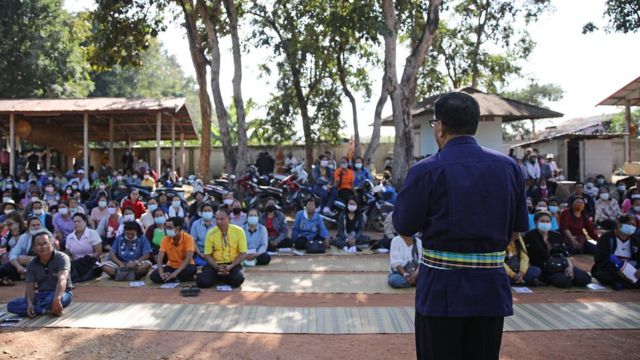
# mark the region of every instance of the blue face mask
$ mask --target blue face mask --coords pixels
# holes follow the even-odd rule
[[[537,227],[540,231],[544,232],[548,232],[550,231],[552,226],[551,223],[541,222],[540,221],[537,225]]]
[[[558,206],[549,205],[551,206],[548,207],[550,212],[555,213],[557,213],[559,209]]]
[[[203,212],[202,211],[201,217],[205,220],[209,220],[213,219],[213,212],[207,211]]]
[[[636,227],[632,225],[628,224],[622,224],[620,228],[620,232],[625,235],[631,235],[635,233],[636,229]]]
[[[161,217],[155,217],[154,220],[155,224],[160,225],[164,224],[166,220],[164,216],[159,216]]]
[[[249,216],[247,219],[248,224],[251,225],[257,225],[259,221],[259,220],[258,216]]]
[[[166,235],[170,237],[175,237],[176,235],[176,233],[175,229],[167,229],[166,231]]]

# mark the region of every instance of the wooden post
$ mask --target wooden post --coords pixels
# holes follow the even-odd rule
[[[176,164],[175,139],[175,119],[173,116],[171,119],[171,167],[172,171],[176,171]]]
[[[114,168],[115,167],[114,148],[114,121],[113,117],[110,117],[109,120],[109,163],[110,167]]]
[[[51,153],[52,155],[51,149],[50,147],[46,147],[45,153],[46,159],[46,165],[47,172],[51,167]]]
[[[10,136],[9,140],[10,148],[10,170],[9,172],[11,176],[15,176],[15,162],[16,158],[15,155],[16,151],[15,140],[15,120],[14,113],[10,113]]]
[[[157,112],[156,117],[156,169],[155,169],[159,177],[161,174],[161,143],[161,112]]]
[[[185,151],[185,137],[184,132],[180,133],[180,162],[181,176],[186,177],[188,176],[185,166],[186,166]]]
[[[88,141],[89,143],[88,129],[88,125],[89,117],[88,113],[85,112],[83,118],[83,163],[85,174],[85,176],[89,176],[89,148]]]
[[[631,114],[629,101],[628,100],[625,106],[625,134],[626,132],[625,139],[625,162],[632,162],[631,137]]]

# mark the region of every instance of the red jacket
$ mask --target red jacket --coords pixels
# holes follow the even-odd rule
[[[136,201],[136,203],[132,203],[130,199],[126,199],[122,204],[122,208],[130,207],[133,209],[135,216],[136,219],[138,219],[145,213],[146,209],[145,205],[139,200]]]

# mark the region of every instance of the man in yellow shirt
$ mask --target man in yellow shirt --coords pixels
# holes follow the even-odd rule
[[[207,232],[205,239],[204,253],[207,264],[203,267],[201,272],[197,277],[197,286],[201,288],[208,288],[212,286],[217,282],[221,282],[232,287],[238,287],[244,282],[244,278],[241,263],[246,258],[247,244],[244,230],[240,227],[229,223],[229,214],[224,210],[219,210],[216,214],[216,226]]]
[[[193,237],[182,230],[183,224],[183,219],[179,217],[172,217],[165,221],[165,229],[166,235],[162,240],[157,258],[158,268],[151,273],[150,278],[154,283],[175,282],[177,279],[181,281],[192,281],[197,269],[193,260],[193,255],[195,251],[195,245]],[[162,266],[165,256],[167,256],[167,264]]]
[[[149,172],[150,171],[145,171],[141,185],[142,186],[146,187],[151,188],[151,192],[154,192],[155,190],[156,185],[155,181]]]

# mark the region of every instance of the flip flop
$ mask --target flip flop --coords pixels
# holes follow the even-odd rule
[[[199,296],[201,289],[196,286],[190,286],[189,289],[189,296],[194,297],[195,297]]]
[[[7,278],[4,278],[0,280],[0,286],[14,286],[15,284],[12,280]]]
[[[187,297],[191,296],[191,287],[189,286],[183,286],[181,290],[181,294],[183,297]]]

